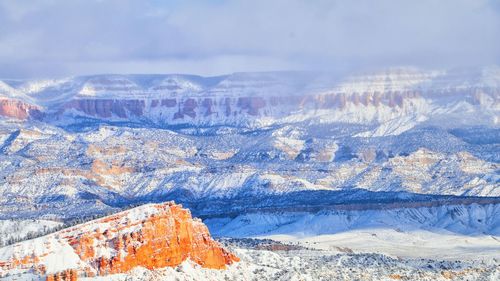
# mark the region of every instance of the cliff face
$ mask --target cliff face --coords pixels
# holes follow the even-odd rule
[[[411,91],[407,92],[393,92],[383,93],[377,92],[348,95],[344,93],[333,93],[305,96],[296,96],[284,97],[280,96],[260,97],[245,96],[241,97],[184,97],[164,99],[82,99],[76,99],[69,102],[60,109],[58,114],[63,114],[69,110],[74,110],[76,113],[96,118],[104,118],[125,119],[143,117],[156,121],[180,123],[187,122],[199,122],[221,120],[231,121],[238,118],[283,117],[299,110],[313,111],[318,110],[344,109],[348,106],[371,106],[375,108],[382,106],[386,106],[390,108],[402,109],[404,105],[414,99],[420,98],[418,92]]]
[[[4,98],[0,98],[0,116],[23,120],[27,119],[31,117],[37,119],[41,117],[42,113],[39,107],[17,100],[13,99]]]
[[[424,116],[422,120],[433,114],[446,112],[459,113],[465,110],[458,105],[488,113],[495,123],[499,121],[495,114],[499,107],[500,70],[496,68],[470,71],[464,73],[453,71],[428,71],[406,68],[369,73],[335,77],[325,73],[239,73],[215,77],[205,77],[185,75],[101,75],[85,76],[48,83],[41,81],[27,81],[23,84],[13,87],[3,84],[3,94],[0,80],[0,96],[7,98],[16,97],[44,108],[45,121],[65,124],[78,123],[84,117],[107,121],[127,121],[159,125],[230,125],[255,126],[320,118],[322,122],[363,123],[384,122],[400,117]],[[29,110],[18,104],[4,104],[0,114],[26,120]]]
[[[146,205],[70,228],[39,238],[20,243],[0,249],[0,277],[16,273],[34,272],[46,276],[48,280],[72,280],[78,276],[93,276],[127,272],[137,266],[152,269],[178,265],[188,259],[206,268],[217,269],[224,269],[228,265],[240,260],[236,256],[222,248],[219,244],[212,239],[207,228],[201,221],[192,218],[190,212],[179,205],[171,203],[166,204]]]
[[[134,116],[142,116],[144,108],[144,101],[138,100],[123,100],[101,99],[91,100],[93,99],[83,99],[81,100],[74,100],[66,104],[62,111],[69,109],[75,109],[80,112],[92,117],[109,118],[113,116],[120,118],[126,118]]]

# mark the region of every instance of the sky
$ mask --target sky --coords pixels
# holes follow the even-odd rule
[[[132,0],[0,0],[0,78],[40,78],[107,73],[187,73],[205,75],[214,75],[245,71],[301,70],[354,70],[406,66],[429,68],[471,67],[500,64],[500,0],[253,0],[245,1],[205,0],[166,0],[162,1]]]

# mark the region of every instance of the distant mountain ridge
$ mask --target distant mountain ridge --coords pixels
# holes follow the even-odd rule
[[[422,196],[441,205],[450,204],[449,197],[458,205],[480,203],[484,200],[496,205],[500,194],[500,86],[500,72],[496,66],[481,69],[462,71],[424,71],[412,68],[401,68],[344,77],[312,72],[286,72],[240,73],[209,78],[190,75],[93,75],[58,80],[30,81],[5,80],[1,83],[0,122],[0,219],[25,218],[69,220],[117,211],[126,206],[143,203],[173,200],[191,208],[196,215],[226,215],[233,212],[230,206],[244,204],[251,211],[263,206],[272,210],[316,211],[345,205],[349,208],[371,208],[372,204],[382,203],[410,209],[426,206],[410,198]]]
[[[58,80],[26,81],[3,81],[0,88],[0,115],[20,119],[36,119],[62,126],[83,122],[131,122],[147,126],[151,124],[162,127],[182,124],[201,126],[226,125],[232,126],[257,127],[306,121],[317,123],[343,122],[361,124],[377,124],[381,126],[365,135],[387,135],[398,134],[420,123],[445,116],[466,115],[473,117],[474,124],[498,125],[500,108],[500,67],[488,67],[479,70],[457,71],[424,71],[413,68],[399,68],[373,73],[341,77],[323,73],[297,72],[238,73],[216,77],[203,77],[191,75],[102,75],[84,76]]]

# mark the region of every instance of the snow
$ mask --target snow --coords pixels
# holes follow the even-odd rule
[[[396,257],[415,258],[424,258],[446,260],[453,260],[459,257],[463,260],[485,259],[500,258],[500,247],[499,236],[493,236],[487,235],[473,236],[437,233],[423,230],[413,231],[405,231],[390,229],[369,228],[361,230],[356,230],[334,234],[316,235],[305,236],[273,235],[260,236],[257,238],[265,238],[302,245],[311,248],[324,250],[349,249],[358,253],[380,253]]]
[[[143,268],[135,268],[128,274],[116,274],[103,277],[84,278],[80,280],[93,281],[111,280],[115,281],[130,280],[184,280],[188,281],[207,280],[266,280],[281,281],[346,280],[395,280],[391,276],[404,276],[410,280],[448,280],[444,275],[445,270],[457,274],[456,280],[492,280],[499,275],[498,262],[492,261],[445,261],[437,260],[396,258],[375,254],[349,254],[326,250],[303,250],[286,252],[282,251],[271,251],[232,247],[233,251],[241,258],[241,262],[231,265],[225,270],[216,270],[204,269],[188,260],[175,268],[167,268],[150,271]]]
[[[359,75],[347,78],[347,79],[339,84],[333,91],[336,92],[352,93],[379,92],[387,92],[404,91],[410,89],[429,87],[431,84],[433,79],[435,79],[446,74],[445,71],[439,70],[435,70],[426,72],[413,67],[408,67],[404,68],[394,68],[378,73]]]
[[[53,235],[48,235],[48,236],[37,238],[30,240],[24,241],[20,243],[0,248],[0,260],[7,261],[14,257],[21,258],[32,255],[40,257],[39,264],[45,266],[48,273],[54,273],[71,268],[77,268],[81,260],[70,245],[66,243],[62,243],[61,240]],[[15,271],[9,271],[10,274],[15,274]],[[23,273],[26,270],[21,269]]]
[[[498,122],[498,104],[494,102],[500,79],[499,67],[492,66],[484,68],[466,71],[423,70],[410,67],[388,69],[373,73],[356,74],[344,77],[333,77],[327,74],[292,72],[240,73],[216,77],[204,77],[189,75],[99,75],[72,77],[56,80],[35,80],[25,81],[16,86],[0,83],[0,96],[15,97],[46,108],[51,113],[64,112],[63,116],[52,121],[63,126],[77,122],[78,117],[90,117],[77,110],[63,107],[69,102],[75,99],[139,100],[145,102],[144,116],[132,117],[128,121],[152,123],[157,125],[174,124],[219,125],[232,125],[261,128],[273,125],[310,120],[321,124],[338,122],[359,123],[379,123],[380,128],[371,132],[366,132],[363,136],[397,135],[438,115],[466,112],[472,116],[477,112],[488,116],[481,119],[481,123],[490,125]],[[348,102],[345,108],[322,109],[312,105],[293,106],[286,101],[286,97],[309,96],[321,97],[322,95],[341,94],[348,98],[367,93],[393,94],[411,93],[411,98],[404,99],[401,105],[390,107],[383,103],[376,106],[372,104],[364,105],[357,102]],[[178,106],[169,107],[151,106],[153,100],[158,101],[165,98],[175,99],[177,105],[181,105],[189,98],[195,99],[199,105],[206,99],[212,99],[213,114],[206,114],[204,106],[194,108],[197,117],[173,118],[174,114],[179,110]],[[260,97],[266,104],[255,117],[238,108],[238,97]],[[284,98],[277,106],[273,105],[273,98]],[[122,117],[112,116],[106,120],[123,121]],[[233,112],[228,117],[225,112],[227,104]],[[467,105],[470,109],[465,112],[459,104]],[[479,104],[475,104],[474,99],[479,99]]]
[[[413,209],[366,210],[358,211],[324,211],[316,213],[296,212],[262,213],[262,212],[242,214],[234,218],[215,218],[204,220],[214,236],[267,238],[287,242],[299,243],[305,246],[325,250],[334,250],[338,248],[347,248],[360,252],[371,252],[415,258],[422,257],[437,259],[452,259],[458,257],[472,259],[479,257],[500,258],[500,205],[479,205],[473,204],[468,206],[457,206],[425,207]]]
[[[376,254],[342,253],[326,250],[320,250],[276,251],[256,250],[251,247],[243,247],[231,246],[232,250],[243,260],[230,266],[225,270],[215,270],[205,269],[187,259],[179,267],[158,269],[152,271],[139,267],[135,268],[126,274],[116,274],[98,277],[80,277],[79,280],[92,281],[125,281],[134,280],[139,281],[162,280],[166,281],[181,280],[191,281],[206,280],[230,280],[241,281],[253,280],[276,281],[343,280],[347,281],[358,280],[382,280],[386,281],[398,278],[410,280],[435,280],[442,281],[449,280],[449,276],[454,276],[452,280],[496,280],[500,273],[498,261],[491,260],[485,261],[447,261],[427,259],[415,259],[397,258]],[[26,274],[19,276],[8,277],[4,280],[39,280],[37,276]]]
[[[417,116],[405,116],[392,119],[382,122],[376,129],[357,134],[355,136],[362,137],[378,137],[395,135],[399,135],[407,131],[421,123],[425,122],[428,118],[422,114]]]
[[[388,280],[388,270],[394,268],[406,274],[424,274],[428,280],[443,279],[441,272],[409,266],[371,253],[383,254],[400,259],[470,260],[476,258],[488,263],[498,258],[500,238],[499,205],[471,205],[378,210],[304,212],[292,210],[303,206],[270,206],[267,210],[224,216],[225,206],[234,198],[250,205],[299,191],[330,190],[350,191],[360,188],[376,192],[391,191],[443,195],[499,196],[498,136],[500,72],[499,67],[488,67],[475,72],[431,71],[407,68],[343,77],[321,77],[315,74],[295,73],[240,73],[217,77],[204,77],[185,75],[99,75],[13,83],[0,81],[0,98],[21,99],[45,107],[50,116],[55,116],[64,105],[76,99],[112,99],[145,101],[144,115],[126,119],[115,116],[105,120],[87,119],[81,123],[82,112],[72,109],[54,119],[21,123],[0,120],[0,213],[3,218],[69,218],[109,212],[138,198],[146,200],[173,197],[182,201],[186,196],[194,208],[213,199],[217,204],[206,207],[223,214],[206,220],[213,234],[221,236],[270,238],[310,248],[295,255],[250,249],[234,248],[243,261],[224,271],[204,270],[188,261],[178,268],[153,271],[137,268],[132,273],[107,277],[101,280],[150,279],[166,279],[197,280],[202,279],[261,280],[349,280]],[[383,91],[387,97],[398,92],[412,96],[390,107],[386,100],[378,104],[348,100],[344,106],[321,107],[311,103],[299,107],[288,104],[288,98],[318,98],[322,95],[341,94],[347,98]],[[0,238],[7,239],[59,224],[43,220],[10,222],[0,220]],[[51,235],[49,241],[53,252],[46,258],[52,272],[78,263],[67,245],[56,242]],[[196,118],[172,119],[174,115],[189,97],[199,104],[206,99],[213,101],[215,113],[207,115],[201,105],[194,109]],[[252,115],[237,106],[239,97],[257,97],[266,102],[257,115]],[[9,246],[1,249],[25,254],[31,246],[38,252],[44,250],[40,239],[33,239],[16,248]],[[125,220],[136,220],[155,211],[146,205],[144,211],[129,210]],[[176,99],[175,107],[153,107],[153,101],[165,98]],[[106,229],[109,225],[103,223],[98,225],[83,225],[87,230]],[[112,248],[102,246],[98,255],[111,256]],[[228,117],[225,113],[226,97],[233,112]],[[104,163],[104,172],[93,168],[95,163]],[[498,277],[498,270],[478,266]],[[127,124],[103,125],[110,121],[131,122]],[[463,278],[472,279],[483,276],[476,272]],[[132,170],[114,173],[109,167]],[[283,98],[277,105],[272,105],[273,98]],[[310,269],[323,270],[325,276]],[[171,125],[186,125],[179,129]],[[60,254],[69,259],[57,259]],[[366,259],[376,265],[365,264]]]
[[[153,204],[147,204],[136,208],[131,209],[112,215],[113,220],[109,220],[108,217],[91,221],[40,237],[0,248],[0,261],[10,261],[13,259],[20,259],[27,257],[35,256],[39,258],[36,264],[45,266],[47,274],[60,272],[67,269],[80,268],[85,268],[85,262],[81,260],[78,255],[70,244],[68,237],[78,237],[77,235],[83,233],[93,233],[99,230],[104,231],[111,228],[119,230],[113,235],[120,236],[135,231],[141,228],[140,222],[161,211]],[[96,257],[109,257],[114,256],[114,250],[111,245],[99,245],[96,249]],[[9,270],[9,275],[20,273],[27,273],[26,269],[21,268],[14,270]],[[0,269],[0,277],[2,274],[2,269]],[[97,240],[93,243],[100,243]]]
[[[1,239],[5,245],[10,239],[21,240],[26,239],[28,235],[45,233],[62,225],[61,222],[46,220],[36,220],[0,220],[0,241]],[[3,245],[0,243],[0,247]]]

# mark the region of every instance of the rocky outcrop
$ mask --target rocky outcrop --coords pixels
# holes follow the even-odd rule
[[[46,281],[76,281],[78,278],[78,272],[74,269],[70,269],[59,272],[52,274],[48,274],[46,277]]]
[[[0,256],[5,260],[0,260],[0,277],[8,276],[12,272],[34,272],[46,276],[47,280],[75,280],[79,276],[99,276],[117,273],[125,273],[138,266],[152,270],[158,268],[177,266],[188,259],[206,268],[215,269],[225,269],[227,265],[240,261],[237,257],[224,249],[210,237],[208,229],[200,220],[192,218],[189,211],[173,203],[149,204],[70,228],[39,238],[6,247],[0,250]]]
[[[0,95],[5,98],[23,97],[45,107],[48,120],[62,121],[66,124],[79,121],[79,116],[118,121],[129,121],[160,125],[199,124],[222,125],[255,125],[328,116],[329,122],[357,123],[364,122],[385,122],[399,116],[428,115],[436,104],[446,110],[453,109],[456,103],[464,102],[474,107],[496,111],[499,103],[500,70],[496,67],[479,70],[459,71],[427,71],[410,68],[401,68],[341,77],[331,77],[326,73],[238,73],[216,77],[203,77],[188,75],[96,75],[80,77],[51,83],[31,81],[28,87],[12,87],[0,81]],[[25,119],[29,114],[17,105],[7,104],[0,105],[0,114]],[[499,119],[492,115],[493,123]]]
[[[41,118],[43,114],[42,115],[41,109],[37,106],[26,103],[18,100],[5,98],[0,98],[0,116],[2,116],[21,120],[25,120],[31,118],[37,119]]]
[[[351,104],[359,107],[360,105],[377,107],[384,105],[393,108],[397,107],[402,108],[405,102],[421,97],[417,91],[395,91],[381,92],[375,91],[373,92],[368,92],[360,93],[356,92],[350,93],[342,93],[344,92],[322,94],[303,101],[302,104],[313,103],[316,108],[323,109],[328,109],[335,108],[342,109]]]
[[[285,117],[292,112],[300,110],[344,110],[348,105],[368,107],[375,107],[386,106],[397,109],[402,109],[406,103],[421,96],[417,91],[375,92],[351,93],[335,92],[301,96],[271,96],[267,97],[259,96],[223,97],[210,96],[202,97],[192,97],[188,96],[172,98],[156,99],[95,99],[89,98],[77,99],[67,102],[59,111],[59,115],[73,109],[74,113],[102,119],[116,119],[145,118],[155,121],[180,123],[189,122],[204,122],[204,120],[211,120],[218,119],[222,122],[228,122],[227,118],[247,117],[254,118],[267,116],[276,118]]]
[[[125,100],[103,99],[80,99],[76,100],[73,100],[67,103],[64,107],[61,112],[64,112],[64,110],[73,109],[82,113],[89,116],[103,118],[109,118],[114,117],[123,118],[127,118],[135,116],[142,116],[144,112],[145,102],[144,100]]]
[[[259,114],[259,110],[264,107],[266,106],[266,104],[265,100],[261,97],[240,97],[237,104],[238,106],[241,110],[245,110],[249,115],[258,116]]]
[[[198,106],[198,104],[196,100],[192,98],[189,98],[184,101],[180,102],[179,111],[174,114],[173,119],[182,119],[186,116],[188,116],[192,118],[196,118],[196,111],[195,111]]]

